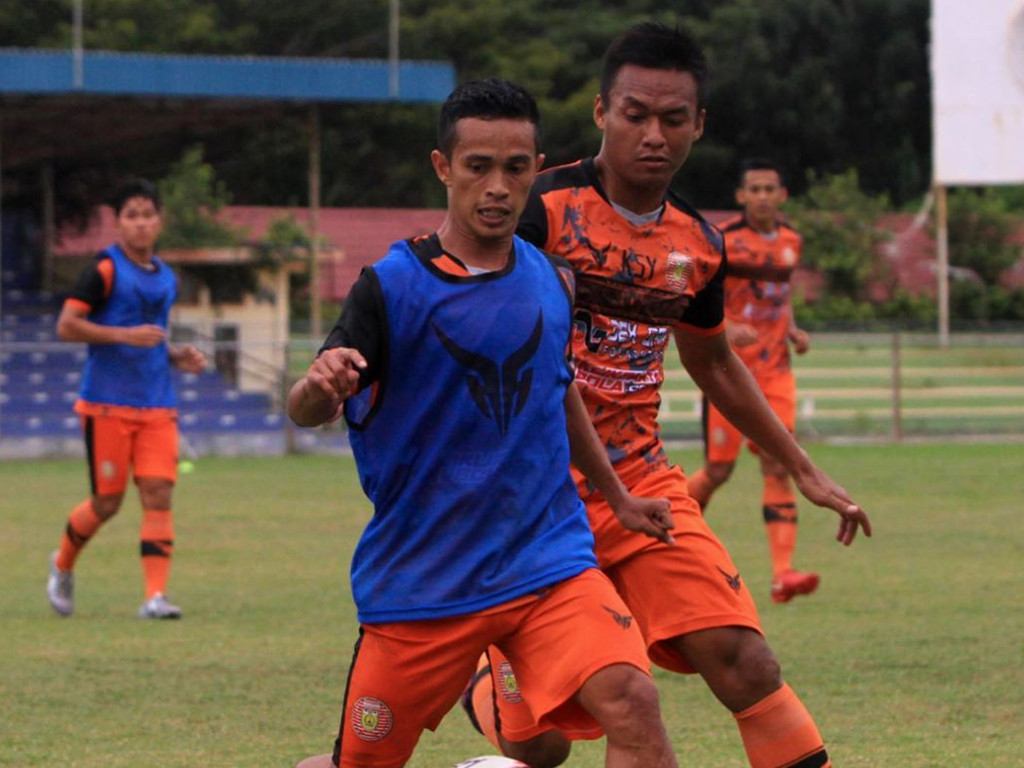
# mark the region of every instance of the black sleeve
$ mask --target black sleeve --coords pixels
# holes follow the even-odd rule
[[[538,248],[545,250],[548,236],[547,212],[540,194],[534,189],[530,194],[525,208],[518,224],[516,234],[523,239]]]
[[[701,329],[713,329],[719,326],[724,320],[724,278],[727,271],[727,258],[724,243],[722,249],[722,259],[713,277],[703,289],[698,292],[683,313],[680,322]]]
[[[382,293],[377,275],[370,266],[362,270],[345,301],[341,314],[318,353],[337,347],[347,347],[357,349],[367,361],[367,367],[360,375],[360,390],[381,379],[386,357],[387,325]]]
[[[107,299],[105,283],[99,269],[100,260],[94,259],[89,265],[81,271],[74,286],[70,292],[68,297],[88,304],[93,312],[97,311],[105,304]]]

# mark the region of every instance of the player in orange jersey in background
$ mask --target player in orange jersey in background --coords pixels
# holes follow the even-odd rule
[[[798,355],[809,350],[809,335],[795,325],[790,296],[790,278],[802,254],[802,237],[780,217],[780,209],[788,196],[780,166],[769,160],[752,159],[743,163],[736,198],[744,210],[740,215],[721,224],[729,260],[724,284],[727,336],[735,352],[751,372],[774,412],[791,433],[795,433],[796,407],[796,384],[790,357],[790,343]],[[788,472],[780,462],[748,440],[748,447],[759,456],[763,482],[763,516],[769,541],[773,573],[770,596],[777,603],[789,602],[794,596],[813,592],[820,582],[818,573],[796,571],[792,565],[797,529],[796,493]],[[690,477],[690,493],[705,509],[716,489],[726,482],[734,469],[744,437],[741,433],[704,397],[705,466]]]
[[[839,514],[838,540],[849,546],[860,530],[870,536],[870,520],[849,494],[816,466],[772,412],[749,371],[730,348],[725,332],[722,281],[726,261],[721,233],[670,191],[671,181],[704,131],[707,69],[701,46],[683,30],[646,22],[623,32],[608,49],[592,116],[604,136],[598,155],[538,175],[518,228],[519,236],[571,264],[577,288],[572,338],[576,382],[586,408],[617,474],[633,495],[670,499],[675,546],[632,533],[617,523],[602,493],[577,474],[577,487],[587,507],[598,561],[630,609],[622,623],[640,626],[652,662],[675,673],[698,673],[735,720],[752,768],[829,768],[831,763],[816,724],[796,693],[783,681],[780,665],[764,636],[752,597],[727,551],[691,497],[682,470],[671,463],[661,439],[658,412],[666,351],[672,336],[689,375],[737,425],[783,461],[808,499]],[[475,724],[505,753],[537,768],[560,765],[569,755],[573,734],[547,729],[536,720],[529,694],[517,684],[523,672],[492,647],[484,664],[492,673],[474,676],[462,699]]]

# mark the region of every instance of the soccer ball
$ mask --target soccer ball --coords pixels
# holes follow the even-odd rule
[[[501,756],[489,755],[472,758],[459,763],[452,768],[530,768],[527,765],[517,760]]]

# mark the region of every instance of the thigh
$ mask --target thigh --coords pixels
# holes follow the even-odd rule
[[[150,477],[168,480],[173,483],[176,481],[178,460],[178,428],[177,419],[173,417],[163,417],[139,422],[134,443],[132,458],[135,478]]]
[[[795,432],[797,399],[796,394],[796,383],[794,374],[790,372],[776,377],[763,385],[763,390],[771,408],[791,433]]]
[[[705,457],[708,462],[715,463],[728,463],[735,462],[739,454],[743,439],[742,435],[705,396],[703,403]]]
[[[134,432],[132,422],[118,417],[94,415],[83,415],[81,419],[89,467],[90,482],[93,495],[100,496],[110,496],[123,494],[127,484],[127,478],[133,450]]]
[[[633,494],[669,498],[676,526],[673,533],[676,543],[670,546],[658,542],[605,570],[642,630],[652,662],[669,670],[690,673],[695,671],[689,661],[673,648],[672,639],[692,632],[714,627],[733,626],[747,627],[761,633],[756,607],[743,579],[724,546],[711,529],[696,503],[686,492],[685,479],[677,467],[652,476],[630,489]]]
[[[398,768],[408,761],[424,728],[433,730],[456,702],[480,655],[487,646],[489,620],[476,617],[363,626],[350,671],[338,738],[341,763],[346,768]]]
[[[506,655],[515,671],[512,698],[518,693],[527,704],[534,729],[558,728],[570,739],[597,738],[603,733],[596,722],[577,700],[576,694],[590,677],[602,669],[617,664],[626,664],[649,673],[649,665],[642,637],[629,610],[607,578],[599,570],[591,569],[554,587],[523,616],[514,635],[497,644]],[[496,680],[497,689],[509,689],[508,680],[500,678]],[[521,729],[513,740],[523,740]]]

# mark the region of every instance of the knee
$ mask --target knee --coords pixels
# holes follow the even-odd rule
[[[753,630],[735,627],[728,627],[694,633],[686,644],[685,649],[686,654],[718,699],[733,712],[742,711],[776,690],[782,685],[781,669],[778,661],[764,637]]]
[[[598,693],[587,707],[611,740],[620,737],[632,739],[660,726],[660,708],[657,690],[651,678],[636,668],[624,664],[603,670],[593,677],[604,676]]]
[[[97,495],[92,497],[92,506],[95,513],[101,520],[106,521],[116,515],[120,508],[123,498],[123,494],[115,494],[113,495]]]
[[[571,750],[571,743],[564,735],[557,731],[548,731],[532,739],[522,742],[510,742],[502,738],[502,751],[504,755],[524,763],[534,768],[555,768],[563,764],[569,757]]]
[[[154,478],[139,478],[138,484],[141,502],[145,509],[156,510],[170,510],[172,497],[173,483],[169,480]]]
[[[734,462],[717,462],[708,464],[704,469],[708,477],[716,487],[725,483],[730,477],[733,471],[735,464]]]

